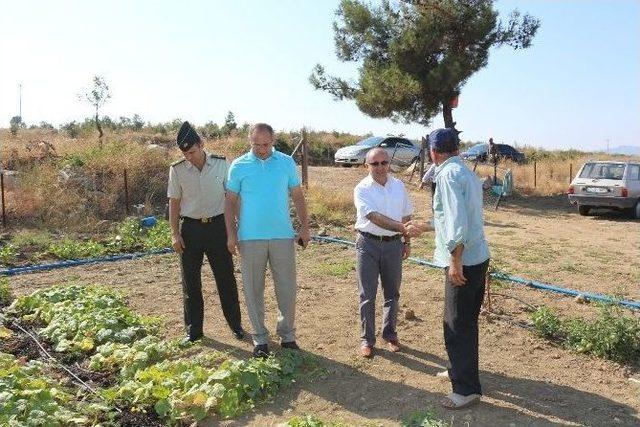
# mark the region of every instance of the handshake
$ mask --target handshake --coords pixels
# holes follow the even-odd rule
[[[404,223],[402,233],[406,236],[413,237],[417,237],[423,233],[429,231],[433,231],[434,229],[432,220],[425,221],[423,220],[411,220]]]

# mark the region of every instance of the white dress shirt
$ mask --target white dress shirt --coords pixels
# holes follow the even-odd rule
[[[386,184],[383,186],[378,183],[369,175],[359,182],[354,190],[354,202],[357,212],[357,217],[355,227],[357,230],[373,234],[379,236],[392,236],[399,233],[393,231],[384,229],[376,225],[365,217],[374,211],[396,221],[402,221],[403,217],[413,214],[413,206],[409,198],[404,185],[402,181],[388,174]]]

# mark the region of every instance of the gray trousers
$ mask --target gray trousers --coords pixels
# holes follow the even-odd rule
[[[243,241],[239,243],[244,296],[249,318],[253,331],[252,336],[254,345],[268,344],[268,331],[265,326],[264,321],[265,310],[264,303],[265,274],[268,261],[274,282],[275,293],[278,307],[278,314],[276,331],[282,342],[295,341],[295,311],[296,289],[295,250],[293,239],[274,239],[270,240],[255,240]]]
[[[356,241],[357,261],[356,271],[360,297],[361,339],[363,345],[374,345],[376,340],[375,327],[375,302],[379,278],[382,288],[384,297],[382,338],[388,341],[397,341],[397,334],[396,327],[399,302],[399,292],[402,274],[402,264],[403,244],[401,240],[379,241],[358,234]]]

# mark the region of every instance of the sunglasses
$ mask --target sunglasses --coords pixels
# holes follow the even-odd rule
[[[385,166],[389,164],[389,161],[385,161],[387,160],[383,161],[379,161],[381,162],[375,161],[377,162],[372,162],[368,163],[368,165],[373,166],[378,166],[380,165]]]

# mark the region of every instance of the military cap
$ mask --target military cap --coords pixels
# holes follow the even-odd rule
[[[177,142],[178,146],[182,151],[186,151],[190,149],[193,145],[201,142],[201,138],[197,133],[194,127],[186,120],[181,126],[178,132],[177,137]]]

